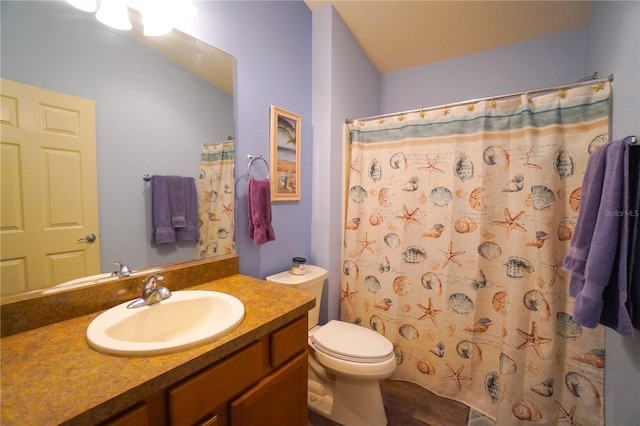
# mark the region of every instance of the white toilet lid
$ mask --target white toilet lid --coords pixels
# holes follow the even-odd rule
[[[372,330],[356,325],[344,322],[332,320],[325,325],[321,327],[314,333],[310,337],[311,342],[315,349],[337,358],[355,362],[374,363],[387,360],[393,353],[393,346],[391,342],[383,336]]]

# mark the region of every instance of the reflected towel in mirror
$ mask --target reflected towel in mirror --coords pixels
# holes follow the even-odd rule
[[[152,224],[153,228],[152,232],[155,244],[164,244],[182,241],[197,240],[198,236],[197,219],[197,197],[194,178],[189,177],[163,176],[153,175],[151,179],[152,203]],[[169,186],[170,178],[182,184],[183,190],[180,196],[183,204],[182,211],[184,211],[184,226],[176,228],[172,219],[172,201],[175,205],[177,200],[172,200],[172,193]]]
[[[175,228],[184,228],[186,225],[186,212],[185,214],[186,205],[185,198],[188,184],[187,179],[177,176],[167,176],[169,195],[169,204],[171,215],[172,226]]]

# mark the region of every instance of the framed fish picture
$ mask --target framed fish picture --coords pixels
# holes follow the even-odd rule
[[[270,167],[271,189],[271,201],[293,201],[300,200],[301,148],[301,116],[278,107],[271,105],[270,116]]]

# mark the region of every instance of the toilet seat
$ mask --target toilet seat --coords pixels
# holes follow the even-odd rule
[[[369,329],[356,325],[339,321],[333,320],[321,327],[310,336],[310,342],[314,349],[327,355],[341,360],[358,363],[380,363],[385,362],[394,357],[393,346],[389,340],[375,332]]]

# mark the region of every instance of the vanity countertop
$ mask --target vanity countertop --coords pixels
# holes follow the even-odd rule
[[[104,420],[143,399],[175,383],[275,330],[281,326],[307,313],[315,304],[313,296],[295,289],[237,274],[188,288],[195,290],[211,290],[232,294],[245,304],[245,318],[238,328],[214,342],[176,353],[149,357],[124,357],[105,355],[90,348],[84,335],[89,324],[100,312],[56,323],[0,339],[1,351],[1,425],[15,425],[94,424]]]

